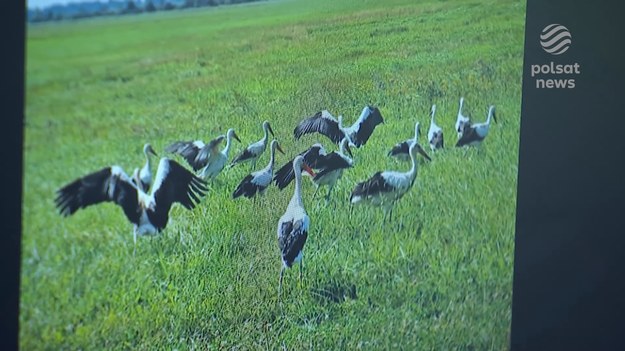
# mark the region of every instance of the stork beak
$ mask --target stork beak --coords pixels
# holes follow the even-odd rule
[[[274,131],[273,130],[270,124],[268,124],[268,129],[272,136],[275,137]]]
[[[419,144],[417,144],[417,150],[426,160],[431,161],[431,158],[429,156]]]
[[[285,153],[280,144],[279,143],[277,144],[276,145],[277,150],[283,154],[285,154]]]
[[[158,157],[158,155],[152,147],[153,146],[149,146],[148,148],[148,152],[153,155],[153,156]]]
[[[347,143],[345,147],[345,149],[348,154],[352,159],[353,157],[353,155],[351,149],[349,145],[349,143]]]
[[[493,111],[493,118],[496,123],[498,123],[496,115],[496,113],[497,112]]]
[[[240,143],[241,143],[241,139],[239,137],[236,133],[237,132],[233,132],[233,137]]]
[[[303,163],[302,166],[303,170],[304,170],[308,173],[313,177],[317,176],[316,175],[316,174],[307,164]]]

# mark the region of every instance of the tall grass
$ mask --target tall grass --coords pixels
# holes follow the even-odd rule
[[[28,26],[25,145],[20,346],[24,349],[204,349],[208,347],[250,349],[345,349],[498,350],[507,348],[510,323],[524,16],[524,1],[370,1],[284,0],[198,10]],[[273,186],[259,203],[232,200],[230,195],[249,167],[227,169],[194,211],[173,207],[169,226],[160,236],[141,238],[134,257],[130,225],[118,207],[108,204],[88,208],[65,220],[55,212],[54,191],[73,179],[115,163],[129,172],[143,164],[142,145],[149,141],[160,153],[173,140],[210,139],[234,126],[244,143],[235,145],[235,153],[262,136],[261,122],[268,118],[288,155],[277,154],[279,165],[317,141],[333,149],[326,138],[312,135],[295,142],[291,133],[298,120],[324,108],[352,123],[367,103],[379,106],[386,121],[363,148],[354,151],[356,166],[345,173],[335,189],[332,202],[327,206],[321,196],[312,200],[313,184],[304,182],[304,202],[312,222],[304,258],[304,282],[299,285],[297,268],[286,273],[281,306],[276,298],[280,261],[275,227],[291,196],[292,186],[281,192]],[[447,149],[431,154],[433,162],[420,162],[416,186],[399,202],[392,224],[381,225],[382,211],[365,207],[348,217],[348,196],[353,186],[379,170],[405,170],[409,167],[385,156],[394,143],[411,137],[416,119],[427,130],[431,103],[437,103],[437,121],[445,131]],[[481,150],[455,149],[453,128],[460,95],[466,98],[466,110],[476,122],[486,119],[487,105],[496,104],[499,123],[494,125]],[[269,161],[266,153],[258,163],[260,168]]]

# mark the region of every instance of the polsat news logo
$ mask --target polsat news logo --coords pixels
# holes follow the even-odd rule
[[[575,88],[575,76],[580,74],[580,67],[579,63],[562,64],[551,62],[543,64],[531,64],[531,77],[535,79],[535,87],[541,89],[571,89]],[[570,47],[572,43],[572,37],[568,28],[560,24],[548,24],[542,31],[539,37],[539,42],[543,50],[550,55],[557,56],[564,54]]]

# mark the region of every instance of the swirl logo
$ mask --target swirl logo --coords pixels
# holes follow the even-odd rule
[[[555,55],[559,55],[567,51],[571,44],[571,35],[569,31],[565,26],[558,24],[550,24],[543,29],[540,38],[540,43],[543,49],[548,53]]]

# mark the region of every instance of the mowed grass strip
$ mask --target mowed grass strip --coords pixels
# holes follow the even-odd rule
[[[344,349],[501,350],[507,348],[511,313],[512,275],[525,1],[324,1],[267,1],[239,6],[28,26],[20,346],[25,350],[68,349],[204,349],[208,347],[250,349]],[[282,306],[276,300],[280,261],[275,227],[292,194],[292,186],[281,192],[273,186],[259,202],[233,201],[230,194],[249,170],[248,164],[224,171],[195,211],[173,207],[169,225],[161,236],[140,238],[136,256],[132,256],[132,228],[120,209],[110,203],[88,208],[65,220],[54,210],[54,192],[69,181],[114,163],[129,172],[143,165],[142,145],[149,141],[162,156],[164,147],[175,140],[209,140],[233,126],[244,142],[234,144],[231,157],[262,136],[261,121],[269,120],[288,155],[277,154],[277,167],[319,140],[330,150],[336,149],[324,136],[312,135],[295,142],[291,132],[300,119],[324,108],[351,124],[368,102],[379,107],[387,123],[378,127],[367,145],[354,151],[356,166],[343,174],[328,205],[323,199],[325,188],[312,200],[314,186],[305,178],[304,202],[311,219],[311,233],[305,249],[303,285],[298,282],[298,266],[286,273]],[[447,149],[431,154],[432,163],[419,158],[419,173],[414,188],[397,204],[393,223],[381,226],[382,211],[362,207],[348,217],[348,197],[353,186],[379,170],[406,170],[410,167],[385,156],[395,143],[412,137],[415,121],[420,120],[425,141],[431,103],[437,103],[437,122],[445,131]],[[478,122],[486,119],[488,105],[496,104],[498,118],[481,150],[454,149],[454,126],[460,96],[466,97],[465,112]],[[258,162],[259,169],[269,161],[268,152]]]

